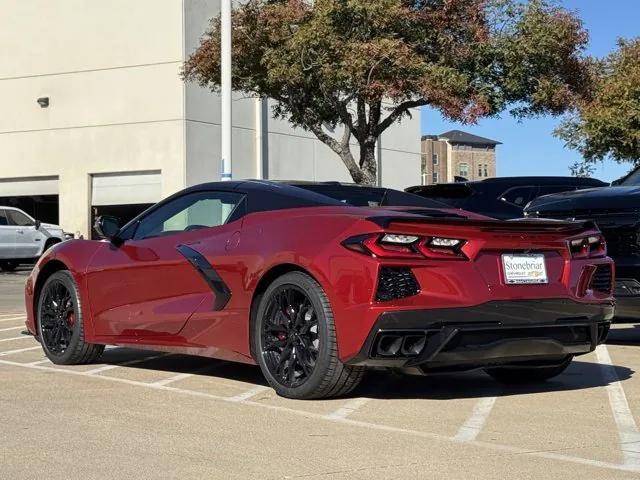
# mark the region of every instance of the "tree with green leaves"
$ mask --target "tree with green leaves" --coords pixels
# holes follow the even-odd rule
[[[630,162],[636,165],[640,164],[640,38],[630,41],[619,40],[619,48],[606,58],[592,63],[592,74],[594,86],[593,93],[579,101],[575,110],[561,125],[556,131],[556,135],[565,141],[567,146],[580,152],[584,159],[584,164],[591,164],[609,157],[618,162]]]
[[[375,145],[382,132],[411,114],[413,108],[429,105],[439,110],[447,118],[468,123],[507,110],[519,118],[542,114],[562,114],[572,103],[574,98],[589,91],[589,77],[582,54],[588,38],[579,19],[550,0],[249,0],[233,10],[233,89],[276,100],[273,115],[311,132],[340,156],[355,182],[373,184],[376,179]],[[185,62],[183,77],[216,91],[220,84],[220,19],[214,18],[199,47]],[[358,147],[352,148],[352,138]]]

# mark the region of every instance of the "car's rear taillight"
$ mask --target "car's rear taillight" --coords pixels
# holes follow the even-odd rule
[[[569,249],[573,258],[594,258],[606,256],[607,252],[605,238],[601,235],[592,235],[587,237],[570,240],[568,243]]]
[[[342,244],[350,250],[380,258],[389,259],[448,259],[467,260],[466,255],[461,251],[466,241],[459,239],[436,237],[429,237],[391,233],[360,235],[345,240]]]

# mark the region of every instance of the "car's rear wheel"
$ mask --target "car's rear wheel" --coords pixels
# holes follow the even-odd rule
[[[261,299],[253,325],[253,349],[258,363],[266,379],[280,396],[297,399],[312,399],[341,396],[347,394],[359,384],[364,373],[364,368],[345,365],[338,358],[335,328],[332,311],[327,297],[319,284],[309,276],[300,272],[290,272],[276,279],[267,289]]]
[[[19,263],[13,260],[6,260],[8,261],[4,261],[0,262],[0,269],[4,271],[12,272],[16,270],[19,265]]]
[[[489,368],[485,369],[486,373],[501,383],[510,384],[526,384],[543,382],[559,375],[565,371],[571,363],[573,356],[569,356],[564,359],[554,363],[545,363],[507,366],[496,368]]]
[[[84,322],[78,288],[70,272],[64,270],[55,273],[48,278],[43,286],[38,299],[37,314],[38,337],[46,355],[53,363],[65,365],[91,363],[97,360],[104,351],[104,345],[98,345],[85,342],[84,335]]]

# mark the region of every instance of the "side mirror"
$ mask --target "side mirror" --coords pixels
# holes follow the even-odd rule
[[[99,235],[113,242],[117,240],[117,235],[120,229],[120,220],[116,217],[105,215],[96,218],[94,228]]]
[[[41,221],[39,220],[35,220],[35,221],[34,225],[36,230],[39,230],[41,226]]]

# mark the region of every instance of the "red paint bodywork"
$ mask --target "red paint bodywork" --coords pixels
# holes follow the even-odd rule
[[[36,289],[43,281],[42,273],[63,267],[71,271],[80,289],[86,340],[92,343],[127,345],[194,354],[254,364],[250,349],[250,311],[259,281],[274,268],[294,268],[306,271],[321,285],[329,298],[334,315],[340,359],[346,361],[357,355],[380,313],[391,311],[475,306],[494,300],[543,299],[566,299],[589,304],[612,304],[613,298],[584,288],[596,264],[613,264],[609,257],[572,259],[567,246],[568,240],[598,233],[587,229],[569,237],[562,233],[494,229],[481,226],[483,217],[464,212],[471,220],[450,225],[446,219],[417,223],[394,222],[386,230],[366,218],[381,215],[381,208],[338,207],[312,207],[253,213],[227,225],[144,240],[131,240],[118,247],[106,241],[72,240],[56,246],[42,257],[28,278],[26,287],[27,327],[35,335],[34,309]],[[349,237],[382,231],[466,239],[464,250],[469,260],[441,259],[384,260],[348,250],[340,243]],[[501,254],[522,251],[545,252],[549,283],[541,285],[506,285],[503,280]],[[410,266],[421,287],[420,294],[392,302],[375,302],[377,271],[383,266]],[[202,254],[217,271],[232,292],[231,300],[221,311],[212,311],[214,294],[200,275],[176,249],[179,244],[188,245]],[[388,209],[392,217],[416,216]]]

